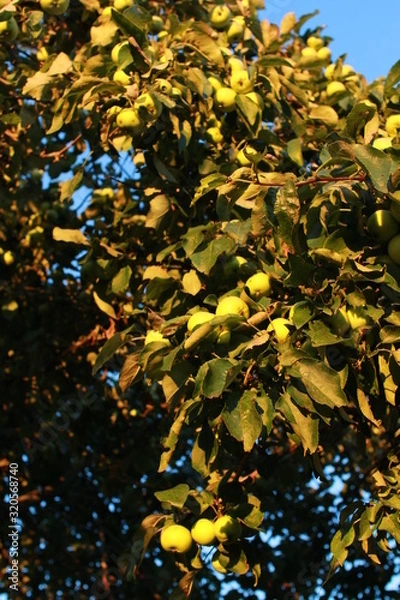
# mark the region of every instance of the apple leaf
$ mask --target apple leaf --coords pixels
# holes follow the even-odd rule
[[[384,88],[384,92],[386,97],[390,97],[395,91],[397,85],[400,81],[400,60],[398,60],[391,68],[386,78]]]
[[[130,279],[132,274],[132,270],[130,266],[126,265],[121,269],[119,271],[113,278],[111,282],[111,289],[114,294],[120,294],[126,291],[129,287]]]
[[[126,342],[126,336],[123,332],[119,332],[112,336],[105,344],[98,355],[95,364],[93,368],[93,374],[95,374],[110,360],[120,347],[122,347]]]
[[[189,272],[185,273],[182,279],[182,286],[185,292],[193,296],[198,294],[202,288],[202,284],[200,279],[195,270],[190,270]]]
[[[306,414],[301,410],[296,405],[291,399],[288,393],[286,393],[281,395],[280,399],[274,407],[281,412],[289,423],[293,430],[300,440],[303,446],[304,452],[309,451],[311,454],[315,452],[318,446],[318,428],[319,420],[315,414]]]
[[[100,298],[96,291],[93,291],[93,297],[95,302],[99,309],[110,317],[114,319],[117,319],[114,309],[111,305]]]
[[[201,366],[196,377],[195,388],[194,394],[197,395],[201,394],[208,398],[217,398],[226,390],[241,370],[241,364],[236,361],[220,358],[212,359]]]
[[[383,152],[371,146],[358,144],[353,147],[358,161],[366,171],[371,179],[373,184],[377,190],[384,193],[388,193],[388,185],[391,175],[395,170],[397,165],[393,159]]]
[[[69,243],[72,243],[80,245],[89,245],[89,244],[85,236],[80,230],[74,229],[63,229],[59,227],[54,227],[52,234],[55,241],[61,241]]]
[[[247,391],[239,398],[233,394],[227,398],[222,414],[223,419],[231,435],[239,441],[243,442],[244,452],[250,452],[261,433],[263,423],[262,418],[258,410],[258,405],[256,401],[256,393],[252,391]]]
[[[310,119],[320,121],[324,123],[329,126],[334,126],[338,123],[339,119],[337,112],[330,106],[324,105],[317,106],[313,106],[310,111],[309,114]]]
[[[162,491],[155,492],[155,497],[169,509],[172,507],[182,509],[186,501],[190,491],[190,486],[186,484],[179,484],[174,487],[170,489]]]
[[[218,443],[216,438],[207,421],[202,424],[201,430],[195,438],[192,451],[192,466],[205,478],[209,476],[210,472],[210,466],[215,459],[218,453]]]
[[[119,386],[124,393],[135,381],[137,381],[142,374],[142,371],[138,361],[139,355],[140,354],[134,353],[128,355],[125,360],[120,373],[119,380]]]
[[[208,275],[213,266],[215,265],[220,255],[224,253],[229,254],[235,249],[236,245],[235,241],[228,237],[220,237],[203,244],[195,251],[191,257],[192,264],[200,272]]]
[[[167,600],[186,600],[190,597],[193,588],[194,582],[197,573],[194,569],[194,571],[190,571],[183,576],[180,580],[176,589],[172,593]]]

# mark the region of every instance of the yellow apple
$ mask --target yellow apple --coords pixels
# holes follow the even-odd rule
[[[248,69],[242,60],[235,56],[231,56],[228,60],[228,65],[230,69],[231,73],[231,74],[237,71],[241,71],[246,70]]]
[[[338,94],[343,94],[341,93],[346,92],[346,88],[344,84],[342,82],[336,81],[332,81],[327,85],[326,92],[326,93],[328,97],[332,97]]]
[[[247,98],[248,98],[254,102],[262,111],[264,107],[264,102],[262,97],[259,93],[252,91],[250,92],[245,94]]]
[[[164,26],[164,22],[162,18],[161,17],[157,15],[153,15],[149,24],[149,31],[154,35],[158,34],[159,33],[163,30]]]
[[[70,4],[70,0],[40,0],[40,5],[44,12],[48,13],[47,14],[59,16],[66,12]]]
[[[239,150],[236,156],[236,160],[239,162],[240,166],[247,167],[245,166],[250,166],[253,164],[252,163],[246,156],[243,149],[242,149],[240,150]]]
[[[291,321],[281,317],[279,317],[272,320],[267,329],[267,331],[274,331],[275,336],[279,343],[284,343],[288,338],[290,334],[290,330],[288,326],[292,325]]]
[[[223,85],[223,84],[217,77],[211,76],[207,78],[212,87],[214,92],[224,86]]]
[[[399,265],[400,265],[400,234],[398,234],[391,239],[388,245],[388,252],[389,256],[393,261],[395,263]]]
[[[264,296],[270,296],[272,289],[270,276],[267,274],[262,272],[258,272],[248,278],[245,284],[245,288],[248,292],[252,299],[257,300]]]
[[[228,29],[227,34],[227,38],[229,43],[235,43],[240,41],[243,37],[245,29],[245,22],[243,17],[234,17]]]
[[[142,122],[139,116],[138,111],[134,108],[127,108],[119,111],[116,117],[116,122],[118,127],[132,129],[138,129],[142,127]]]
[[[352,66],[348,64],[343,64],[345,65],[342,65],[340,76],[343,77],[347,77],[351,75],[354,75],[355,71],[353,67]]]
[[[215,539],[215,530],[214,523],[208,519],[204,518],[200,518],[194,525],[191,530],[191,535],[194,541],[202,545],[209,545],[213,543]]]
[[[15,258],[12,252],[10,251],[6,251],[2,256],[3,262],[8,266],[12,265],[15,261]]]
[[[215,316],[215,315],[206,311],[199,311],[191,315],[187,323],[187,328],[189,332],[191,332],[201,325],[212,320]]]
[[[104,8],[101,13],[101,16],[107,18],[105,19],[110,19],[112,16],[112,7],[110,6],[108,6]]]
[[[328,61],[331,57],[331,50],[327,47],[323,47],[318,50],[317,51],[317,58],[320,60]]]
[[[325,77],[328,79],[333,79],[338,76],[338,69],[336,64],[334,63],[330,63],[325,69]]]
[[[131,77],[127,74],[126,74],[124,70],[120,69],[118,69],[114,72],[113,77],[113,81],[120,84],[124,86],[128,86],[131,82]]]
[[[216,316],[221,316],[230,314],[234,314],[242,316],[248,319],[250,315],[250,310],[247,304],[240,298],[236,296],[225,296],[219,303],[216,309]]]
[[[303,58],[310,59],[317,59],[317,53],[316,49],[310,47],[306,47],[301,50],[301,55]]]
[[[220,557],[222,556],[221,552],[217,550],[213,555],[212,557],[211,564],[215,571],[222,574],[226,574],[227,573],[227,569],[222,565],[220,561]]]
[[[237,93],[231,88],[229,87],[222,87],[217,89],[215,93],[215,101],[219,108],[227,112],[231,112],[235,109],[236,105],[235,101]]]
[[[17,37],[19,32],[19,28],[17,22],[14,17],[10,17],[9,19],[4,21],[0,21],[0,41],[10,42],[14,41]]]
[[[237,519],[229,515],[224,515],[216,520],[214,524],[216,537],[220,542],[225,543],[231,543],[237,541],[240,536],[241,532],[241,525]]]
[[[247,264],[247,260],[241,256],[229,256],[229,257],[224,264],[223,269],[224,274],[226,277],[237,276],[240,270],[243,265]]]
[[[221,327],[219,333],[217,333],[216,342],[219,345],[226,345],[230,343],[231,339],[231,331],[230,329]]]
[[[357,308],[347,309],[347,318],[349,322],[351,330],[353,330],[367,326],[367,320],[363,314],[362,310],[360,308],[356,307]]]
[[[172,85],[168,80],[162,79],[158,79],[156,83],[157,83],[158,90],[162,93],[169,96],[172,92]]]
[[[307,42],[306,42],[308,47],[316,50],[316,51],[320,49],[324,46],[324,42],[323,41],[320,37],[314,36],[312,35],[307,38]]]
[[[149,93],[144,93],[138,97],[135,103],[135,107],[139,111],[139,115],[143,115],[145,119],[149,121],[153,121],[157,119],[160,115],[162,111],[162,105],[159,100]]]
[[[193,540],[189,529],[181,525],[173,524],[162,529],[160,538],[160,542],[163,549],[170,552],[186,553],[191,548]]]
[[[213,126],[214,127],[209,127],[206,131],[206,136],[207,140],[213,143],[218,144],[223,142],[224,141],[224,137],[219,127]]]
[[[367,222],[367,229],[370,235],[376,240],[381,243],[388,242],[398,231],[398,223],[392,214],[390,210],[380,209],[372,213]]]
[[[133,6],[133,0],[114,0],[113,4],[113,8],[118,11],[122,11],[129,7]]]
[[[389,136],[393,137],[397,136],[399,131],[400,131],[400,114],[393,114],[388,117],[386,121],[386,130]]]
[[[216,29],[220,30],[225,29],[228,25],[231,19],[231,12],[228,6],[224,5],[220,6],[216,5],[213,9],[210,16],[210,22],[212,26]]]
[[[237,93],[247,94],[253,90],[253,83],[251,79],[247,70],[237,71],[233,72],[230,78],[230,87]]]
[[[130,50],[130,43],[126,40],[115,45],[111,52],[111,58],[115,65],[121,65],[128,62],[128,61],[132,61],[132,56]]]
[[[144,343],[145,346],[152,343],[157,342],[155,343],[160,343],[166,346],[170,346],[171,345],[169,341],[158,331],[150,330],[146,335]]]

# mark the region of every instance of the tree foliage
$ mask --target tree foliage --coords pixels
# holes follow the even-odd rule
[[[331,61],[328,36],[308,25],[309,18],[288,13],[279,25],[258,19],[258,0],[206,1],[115,0],[113,7],[97,0],[35,3],[1,0],[0,129],[0,235],[2,435],[5,503],[8,464],[19,462],[21,538],[19,559],[21,595],[28,598],[208,598],[256,598],[255,585],[263,598],[395,598],[392,577],[399,572],[400,510],[399,434],[400,324],[400,61],[385,78],[371,83],[345,63],[345,55]],[[223,515],[234,516],[241,524],[240,539],[230,544],[195,545],[184,555],[165,552],[158,541],[161,529],[173,521],[190,529],[201,516],[213,520]],[[268,290],[256,292],[248,278],[258,273],[268,274]],[[7,590],[7,541],[3,547],[2,585]],[[199,325],[188,328],[189,318],[200,311],[209,313]],[[217,573],[211,564],[217,553],[225,574]],[[225,19],[218,17],[215,7],[224,9]],[[246,309],[235,310],[238,297]],[[228,296],[228,311],[219,307]]]

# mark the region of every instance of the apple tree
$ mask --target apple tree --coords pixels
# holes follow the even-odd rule
[[[369,83],[340,56],[333,60],[327,36],[306,17],[288,13],[278,25],[259,18],[260,0],[205,1],[101,0],[0,1],[1,224],[2,375],[4,502],[8,467],[18,461],[20,486],[20,590],[26,597],[142,599],[227,598],[394,598],[399,567],[400,517],[399,423],[400,329],[400,60],[385,79]],[[8,542],[3,543],[3,582],[7,581]]]

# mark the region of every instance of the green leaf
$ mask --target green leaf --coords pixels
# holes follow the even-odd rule
[[[165,219],[170,213],[170,202],[168,198],[164,194],[160,194],[150,200],[150,209],[148,213],[147,213],[145,226],[148,228],[153,228],[156,230],[160,229]]]
[[[290,180],[285,183],[284,187],[279,189],[276,196],[276,200],[274,210],[276,216],[279,224],[279,233],[283,241],[285,242],[293,249],[298,246],[297,233],[297,226],[300,216],[300,204],[297,191],[293,181]]]
[[[178,583],[178,585],[169,597],[169,600],[187,600],[190,596],[193,588],[194,582],[197,572],[198,571],[190,571],[182,577]]]
[[[309,323],[309,334],[313,347],[323,347],[338,344],[341,338],[331,333],[330,329],[320,320]]]
[[[281,395],[279,400],[274,407],[281,412],[290,424],[294,432],[299,438],[304,449],[305,454],[308,450],[311,454],[315,452],[318,446],[318,425],[319,421],[316,415],[309,414],[305,414],[297,407],[295,403],[291,401],[290,395],[286,393]]]
[[[186,484],[179,484],[174,487],[170,489],[158,492],[155,492],[155,496],[159,501],[172,507],[182,509],[186,501],[190,491],[190,486]]]
[[[189,272],[185,273],[182,279],[182,285],[185,292],[193,296],[197,295],[202,289],[202,284],[200,279],[195,270],[190,270]]]
[[[354,106],[347,117],[346,121],[346,125],[347,131],[351,137],[356,138],[361,128],[364,127],[367,122],[371,120],[376,113],[376,106],[370,106],[365,102],[359,102],[356,104]]]
[[[236,245],[235,241],[228,237],[222,237],[209,241],[211,242],[205,242],[195,251],[191,257],[192,264],[200,272],[208,275],[213,266],[215,265],[219,257],[223,254],[229,254],[235,249]]]
[[[137,381],[142,374],[142,371],[138,360],[140,355],[136,353],[134,354],[129,354],[126,358],[122,367],[119,378],[119,386],[122,392],[124,392],[136,381]]]
[[[219,447],[218,442],[207,421],[204,421],[202,425],[201,430],[195,438],[193,446],[191,459],[193,468],[201,474],[206,479],[210,474],[210,466],[217,456]]]
[[[111,337],[105,344],[98,355],[95,364],[93,368],[93,374],[96,374],[114,355],[126,342],[126,335],[123,333],[117,333]]]
[[[386,97],[390,97],[395,90],[395,88],[400,81],[400,60],[398,60],[391,68],[386,78],[384,88],[384,93]]]
[[[60,185],[61,194],[60,192],[60,202],[62,203],[66,201],[66,200],[70,200],[82,181],[84,172],[83,169],[79,169],[75,175],[72,178],[62,182]]]
[[[334,557],[342,567],[348,555],[348,550],[347,550],[342,538],[342,531],[337,531],[332,540],[330,545],[330,549]]]
[[[243,442],[244,452],[250,452],[261,433],[263,423],[261,416],[257,408],[256,396],[256,392],[250,391],[246,391],[240,398],[232,394],[227,399],[222,414],[223,419],[230,434],[237,440]]]
[[[224,59],[220,47],[217,42],[212,39],[208,34],[200,29],[201,28],[194,23],[192,25],[192,29],[187,31],[183,39],[183,42],[192,46],[211,63],[211,67],[215,65],[219,67],[224,67]]]
[[[287,147],[287,151],[290,158],[294,163],[301,167],[303,166],[304,162],[304,156],[303,158],[301,139],[299,138],[295,138],[288,141]]]
[[[114,294],[120,294],[124,292],[129,288],[130,280],[132,274],[132,270],[130,266],[127,265],[121,269],[113,278],[111,284],[111,289]]]
[[[196,393],[200,393],[209,398],[216,398],[222,395],[223,391],[228,388],[241,369],[241,365],[235,361],[221,358],[217,358],[206,362],[200,368],[196,378]]]
[[[112,18],[113,20],[123,32],[129,36],[133,36],[139,45],[144,48],[147,46],[147,39],[143,29],[136,24],[133,19],[134,15],[129,13],[129,11],[122,13],[116,10],[112,9]]]
[[[366,171],[376,189],[381,192],[386,193],[388,192],[388,184],[392,173],[394,173],[397,164],[385,153],[371,146],[361,145],[355,145],[354,147],[356,158]]]
[[[109,304],[100,298],[96,291],[93,291],[93,297],[95,301],[95,302],[99,309],[110,317],[116,320],[117,318],[113,307]]]
[[[339,119],[337,112],[330,106],[324,105],[317,106],[313,106],[310,111],[309,114],[310,119],[315,120],[321,121],[329,126],[334,126],[338,123]]]
[[[86,238],[84,234],[79,230],[73,229],[63,229],[59,227],[54,227],[52,234],[55,241],[61,241],[69,243],[72,243],[80,245],[90,245]]]

